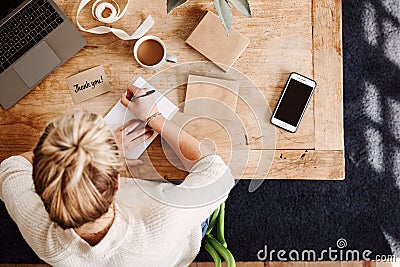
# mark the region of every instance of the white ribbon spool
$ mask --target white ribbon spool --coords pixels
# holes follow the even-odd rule
[[[77,25],[80,30],[91,33],[96,34],[103,34],[111,32],[119,38],[123,40],[133,40],[141,38],[153,25],[154,21],[150,15],[146,18],[144,22],[140,25],[132,35],[127,34],[124,30],[119,29],[115,28],[111,28],[106,26],[98,26],[94,28],[89,29],[85,29],[79,22],[79,15],[82,10],[91,0],[82,0],[78,8],[76,18]],[[112,4],[109,2],[103,2],[106,0],[96,0],[92,6],[92,14],[95,19],[103,23],[112,23],[117,21],[124,16],[130,1],[128,0],[126,5],[122,11],[121,10],[118,3],[114,0],[110,0],[114,3]],[[103,13],[106,9],[110,9],[111,13],[108,17],[103,17]]]

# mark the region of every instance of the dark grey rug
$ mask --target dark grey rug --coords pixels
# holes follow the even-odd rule
[[[233,190],[227,202],[226,237],[230,248],[238,261],[258,261],[257,253],[266,247],[269,254],[271,250],[300,251],[314,249],[319,257],[321,251],[331,248],[338,250],[338,244],[345,250],[371,251],[369,257],[374,258],[378,255],[400,254],[400,211],[398,207],[400,202],[400,7],[400,0],[361,0],[357,1],[343,0],[343,9],[344,90],[346,169],[346,180],[334,182],[318,181],[266,181],[253,193],[248,192],[249,183],[241,180]],[[36,263],[40,262],[22,238],[17,229],[5,210],[3,203],[0,203],[0,263]],[[208,261],[212,259],[202,250],[197,260]],[[266,258],[277,260],[276,251],[272,258]],[[329,260],[325,252],[323,259]],[[342,243],[336,244],[340,238]]]

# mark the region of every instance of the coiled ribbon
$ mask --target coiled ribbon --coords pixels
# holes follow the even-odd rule
[[[89,29],[85,29],[79,22],[79,15],[82,10],[91,0],[82,0],[78,8],[76,18],[77,25],[80,30],[91,33],[96,34],[103,34],[111,32],[119,38],[123,40],[132,40],[141,38],[153,25],[154,21],[150,15],[145,19],[132,35],[127,34],[124,30],[119,29],[115,28],[111,28],[106,26],[98,26],[94,28]],[[126,5],[122,11],[121,10],[118,3],[114,0],[111,0],[112,3],[108,2],[105,2],[105,0],[96,0],[92,6],[92,14],[95,19],[103,23],[112,23],[117,21],[124,16],[130,1],[128,0]],[[106,9],[110,9],[111,13],[108,17],[103,17],[103,13]]]

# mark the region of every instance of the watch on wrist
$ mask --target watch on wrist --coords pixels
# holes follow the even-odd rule
[[[146,125],[148,125],[151,120],[159,116],[159,115],[163,115],[162,114],[161,112],[157,112],[155,113],[149,117],[148,117],[146,121]]]

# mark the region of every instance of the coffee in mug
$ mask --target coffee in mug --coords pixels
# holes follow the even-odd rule
[[[161,44],[155,40],[150,39],[140,43],[142,44],[138,47],[137,54],[139,61],[148,66],[152,66],[158,64],[163,58],[164,54],[164,50]]]
[[[143,67],[150,69],[156,69],[162,66],[166,61],[176,63],[177,61],[177,57],[166,54],[166,49],[165,45],[161,39],[155,36],[148,35],[150,36],[145,36],[141,38],[135,43],[133,51],[134,56],[136,61]]]

